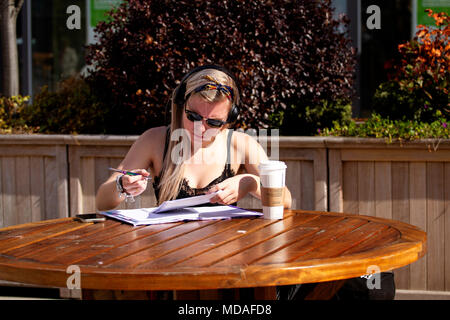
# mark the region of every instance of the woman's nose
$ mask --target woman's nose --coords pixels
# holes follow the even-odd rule
[[[194,124],[194,132],[198,132],[202,134],[205,132],[207,128],[205,127],[207,126],[205,118],[200,121],[195,121]]]

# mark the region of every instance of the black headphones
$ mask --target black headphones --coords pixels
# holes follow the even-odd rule
[[[230,71],[225,68],[221,66],[215,65],[205,65],[194,68],[190,71],[184,76],[179,85],[175,90],[174,97],[174,103],[178,106],[184,106],[185,102],[186,83],[188,78],[193,74],[201,71],[207,69],[213,69],[218,70],[226,74],[233,80],[239,91],[238,83],[236,78]],[[232,101],[233,105],[228,115],[227,123],[232,124],[236,121],[239,115],[239,105],[238,107],[239,99],[239,96],[236,97],[236,104]],[[168,110],[166,107],[166,115],[168,114]]]

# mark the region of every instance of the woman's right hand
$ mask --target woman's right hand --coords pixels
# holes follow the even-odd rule
[[[133,170],[128,170],[135,173],[139,173],[140,174],[136,176],[124,175],[122,177],[122,186],[125,192],[132,196],[137,196],[141,194],[145,191],[147,187],[148,179],[146,179],[150,174],[149,172],[144,169],[137,169]]]

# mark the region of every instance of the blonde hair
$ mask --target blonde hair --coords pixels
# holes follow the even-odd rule
[[[190,96],[199,95],[208,102],[213,102],[220,101],[228,97],[222,90],[206,89],[199,92],[195,92],[196,89],[208,83],[214,82],[218,84],[229,86],[233,89],[233,100],[231,104],[237,104],[239,100],[239,94],[237,86],[231,77],[222,71],[215,69],[203,69],[191,75],[185,82],[184,102],[188,100]],[[158,203],[175,199],[179,193],[184,174],[184,161],[176,163],[173,161],[171,155],[174,148],[179,142],[170,140],[164,160],[160,177],[159,190],[160,188]],[[181,83],[174,91],[172,95],[171,118],[170,133],[183,128],[182,122],[184,110],[184,106],[176,98],[178,91],[183,83]],[[181,139],[187,139],[190,147],[190,138],[184,135]]]

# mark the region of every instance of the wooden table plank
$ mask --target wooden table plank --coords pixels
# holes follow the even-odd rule
[[[220,260],[213,261],[209,264],[219,267],[222,266],[242,264],[242,261],[246,261],[247,264],[254,264],[259,260],[266,256],[292,244],[300,240],[318,232],[320,229],[318,225],[325,227],[328,225],[344,219],[343,217],[317,216],[317,218],[306,222],[300,225],[300,228],[295,228],[287,231],[262,243],[256,245],[243,251]]]
[[[65,233],[78,229],[87,227],[87,224],[81,224],[75,221],[71,221],[67,223],[57,224],[51,225],[51,227],[45,228],[39,232],[35,230],[10,241],[2,241],[0,244],[0,253],[6,253],[15,249],[40,241]]]
[[[368,222],[362,219],[350,219],[346,218],[328,226],[317,232],[312,236],[301,240],[276,252],[269,255],[258,261],[258,264],[277,263],[282,263],[294,261],[303,255],[304,255],[318,247],[322,246],[333,240],[334,238],[349,232]]]
[[[221,233],[177,250],[150,261],[144,264],[139,265],[139,268],[156,268],[173,267],[173,265],[182,266],[186,265],[193,266],[205,266],[205,261],[208,266],[214,264],[216,260],[221,260],[228,256],[230,256],[262,242],[268,241],[269,239],[278,235],[317,217],[313,215],[305,215],[296,219],[292,217],[281,220],[275,221],[269,224],[265,224],[262,228],[256,229],[251,226],[240,226]],[[247,260],[243,260],[244,265]]]
[[[178,224],[165,224],[150,226],[144,226],[134,227],[125,224],[121,224],[109,233],[105,233],[92,239],[83,239],[83,242],[77,246],[66,245],[65,247],[58,251],[58,254],[52,258],[41,260],[47,262],[57,262],[65,264],[78,264],[78,262],[87,258],[109,250],[117,246],[122,243],[127,243],[131,241],[153,235],[158,236],[159,233],[169,231],[178,226]]]
[[[377,234],[357,244],[356,246],[352,247],[347,250],[342,252],[341,255],[345,255],[362,252],[368,251],[375,247],[382,248],[387,245],[395,243],[399,239],[401,235],[400,235],[399,231],[389,226],[388,228]]]
[[[142,251],[122,259],[116,261],[107,266],[113,268],[121,268],[126,267],[135,268],[139,265],[169,253],[175,251],[206,238],[218,236],[219,237],[228,237],[233,234],[236,234],[236,230],[244,228],[245,229],[247,224],[252,228],[261,228],[270,223],[274,223],[273,220],[254,219],[250,220],[242,219],[234,219],[236,220],[222,221],[219,228],[215,225],[205,230],[199,230],[199,232],[194,232],[171,239],[170,240],[161,242]],[[230,226],[232,228],[227,228],[226,226]]]
[[[0,230],[0,240],[1,244],[6,243],[10,240],[16,239],[22,236],[30,235],[32,233],[40,232],[54,227],[55,225],[62,224],[66,224],[68,223],[67,219],[61,220],[63,219],[56,219],[52,221],[49,220],[45,223],[29,223],[20,225],[16,225],[5,228]]]
[[[357,228],[352,230],[348,233],[338,236],[331,241],[321,246],[316,248],[308,253],[295,260],[298,261],[302,261],[310,259],[318,259],[322,258],[339,256],[342,253],[347,251],[368,239],[375,236],[380,233],[388,229],[388,226],[373,222],[369,222]]]
[[[71,242],[71,244],[76,246],[78,244],[78,240],[95,235],[100,232],[104,232],[106,230],[110,228],[115,228],[119,225],[113,221],[110,220],[103,223],[96,223],[88,228],[77,229],[73,231],[50,238],[10,251],[8,254],[15,257],[25,258],[34,256],[39,254],[45,251],[54,251],[58,247]]]
[[[60,257],[65,255],[69,255],[73,252],[79,252],[85,246],[91,245],[103,239],[107,239],[115,236],[120,234],[129,232],[132,230],[131,226],[122,224],[116,224],[114,227],[105,229],[101,234],[95,234],[71,241],[68,242],[54,248],[46,248],[35,254],[31,253],[26,257],[29,259],[41,262],[50,262],[57,261]],[[86,223],[76,222],[79,226]]]
[[[309,214],[303,217],[296,216],[291,219],[285,219],[283,224],[281,220],[275,224],[252,233],[245,233],[240,237],[227,242],[221,243],[207,251],[203,252],[199,255],[178,262],[175,267],[184,267],[189,265],[205,267],[215,265],[222,261],[227,260],[237,255],[242,259],[236,265],[249,265],[254,252],[256,255],[262,245],[268,242],[272,243],[281,239],[289,241],[289,237],[296,233],[290,232],[293,228],[298,229],[299,233],[309,233],[313,230],[317,231],[317,228],[311,227],[313,221],[322,218],[319,216],[313,219]],[[285,226],[285,232],[278,231]],[[186,253],[180,255],[187,257]],[[269,236],[272,231],[274,236]],[[287,232],[287,236],[283,235]]]
[[[190,234],[190,238],[206,232],[202,229],[208,228],[205,231],[218,229],[215,225],[219,221],[197,221],[194,223],[177,223],[169,229],[161,229],[160,232],[152,234],[151,233],[144,237],[137,238],[132,241],[125,241],[118,239],[120,241],[114,241],[114,246],[107,250],[91,255],[84,259],[77,261],[78,265],[84,265],[107,266],[117,260],[124,259],[130,256],[136,255],[140,255],[142,251],[146,251],[162,243],[182,237]],[[160,228],[163,226],[169,224],[157,225],[149,226]],[[237,222],[227,221],[230,225]]]

